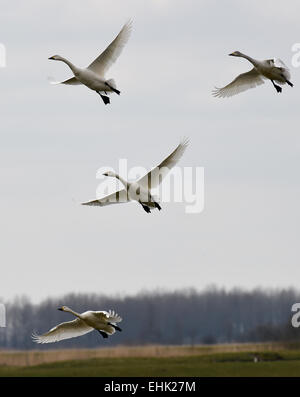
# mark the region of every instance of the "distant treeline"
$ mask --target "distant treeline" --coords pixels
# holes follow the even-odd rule
[[[112,297],[99,294],[69,294],[59,298],[49,298],[38,304],[33,304],[25,297],[17,298],[12,302],[5,302],[6,310],[7,328],[0,328],[0,347],[14,349],[85,347],[89,348],[122,344],[127,345],[158,344],[204,344],[242,342],[277,341],[300,340],[300,328],[292,328],[291,323],[291,307],[293,303],[300,302],[300,292],[293,289],[269,290],[255,289],[249,292],[241,289],[234,289],[227,291],[213,286],[202,291],[192,289],[169,292],[156,291],[148,292],[142,292],[134,296],[128,296]],[[89,310],[106,310],[113,309],[122,316],[123,320],[120,325],[124,331],[104,340],[97,332],[60,342],[47,345],[37,345],[31,341],[31,332],[43,333],[59,323],[73,319],[72,315],[56,310],[61,305],[66,305],[78,312]]]

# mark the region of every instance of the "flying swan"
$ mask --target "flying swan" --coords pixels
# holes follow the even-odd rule
[[[119,331],[123,331],[115,324],[123,320],[118,314],[113,311],[87,311],[81,314],[77,313],[65,305],[57,309],[59,310],[70,313],[77,317],[75,320],[62,323],[52,328],[46,333],[42,335],[32,334],[33,341],[40,343],[48,343],[57,342],[62,340],[80,336],[90,332],[96,330],[101,334],[103,338],[108,338],[108,335],[114,334],[116,330]]]
[[[184,138],[179,144],[173,152],[161,162],[158,166],[154,168],[147,174],[136,181],[131,183],[127,181],[113,171],[106,171],[103,175],[116,178],[124,185],[123,189],[102,198],[82,203],[82,205],[97,206],[105,206],[111,204],[122,203],[126,203],[131,201],[135,201],[139,203],[147,213],[151,213],[151,209],[156,208],[161,211],[161,206],[151,194],[151,189],[158,187],[164,177],[167,175],[171,168],[175,166],[182,156],[188,145],[188,139]]]
[[[216,97],[230,97],[239,93],[255,87],[264,84],[264,79],[269,79],[278,93],[282,93],[282,88],[275,83],[275,82],[281,85],[287,84],[292,87],[294,86],[290,81],[290,73],[288,67],[281,60],[277,58],[259,61],[248,56],[238,51],[236,51],[228,55],[245,58],[255,66],[249,71],[238,76],[230,83],[224,87],[213,90],[213,95]]]
[[[106,95],[110,92],[114,92],[120,96],[120,92],[116,87],[115,81],[112,79],[105,79],[105,74],[112,64],[116,61],[129,38],[133,22],[129,21],[123,27],[117,36],[105,50],[86,68],[79,68],[74,65],[68,60],[56,54],[48,59],[61,61],[67,64],[75,76],[62,82],[51,82],[55,84],[78,85],[82,84],[95,91],[100,95],[105,105],[109,104],[111,99]]]

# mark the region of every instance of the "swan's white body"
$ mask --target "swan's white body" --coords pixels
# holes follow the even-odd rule
[[[103,92],[104,91],[108,92],[112,91],[111,88],[107,87],[105,84],[106,80],[91,70],[87,69],[82,69],[76,68],[76,70],[74,70],[74,75],[80,83],[85,85],[92,90],[97,91]]]
[[[151,190],[157,187],[162,182],[163,178],[167,175],[171,168],[175,166],[182,156],[188,144],[188,140],[184,139],[170,155],[161,162],[158,166],[154,168],[147,174],[135,182],[129,182],[125,180],[117,174],[111,171],[104,173],[104,175],[114,177],[120,180],[124,187],[124,189],[120,190],[105,197],[83,203],[81,205],[98,206],[102,206],[119,203],[126,203],[132,201],[140,202],[146,212],[150,213],[150,208],[157,208],[160,210],[161,208],[157,201],[151,194]]]
[[[48,59],[61,61],[67,64],[75,76],[62,82],[52,82],[52,84],[56,84],[77,85],[82,84],[95,91],[100,95],[104,102],[106,104],[110,102],[108,97],[102,94],[113,92],[120,94],[120,90],[117,90],[116,85],[113,79],[106,79],[105,75],[110,66],[116,61],[122,50],[128,40],[131,30],[131,21],[124,25],[120,32],[110,45],[86,68],[79,68],[65,58],[58,55],[54,55]]]
[[[122,330],[115,324],[123,320],[120,316],[113,311],[89,311],[79,314],[66,306],[62,306],[59,310],[71,313],[72,314],[77,317],[75,320],[62,323],[52,328],[46,333],[42,335],[33,334],[32,337],[35,342],[40,343],[48,343],[57,342],[62,340],[80,336],[95,330],[99,331],[102,336],[106,338],[110,335],[114,334],[116,330]]]
[[[253,69],[236,77],[233,81],[223,88],[217,88],[213,91],[213,95],[217,97],[229,97],[263,84],[265,79],[269,79],[271,81],[277,92],[281,92],[283,89],[274,83],[274,81],[281,85],[287,84],[293,87],[293,85],[290,81],[290,73],[288,68],[281,60],[277,58],[259,61],[244,54],[238,51],[236,51],[228,55],[245,58],[254,65]]]

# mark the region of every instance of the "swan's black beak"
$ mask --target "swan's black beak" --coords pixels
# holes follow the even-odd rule
[[[53,55],[52,57],[49,57],[48,60],[54,60],[54,59]]]
[[[63,308],[61,307],[56,310],[63,311]]]
[[[235,54],[233,53],[231,53],[227,55],[231,56],[235,56]],[[49,59],[50,59],[50,58],[49,57]]]

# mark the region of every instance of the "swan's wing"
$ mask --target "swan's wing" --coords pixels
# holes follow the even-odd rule
[[[82,84],[77,78],[73,77],[71,78],[70,78],[66,80],[61,82],[52,80],[50,80],[50,84],[55,85],[59,84],[74,85],[78,85]]]
[[[109,68],[117,59],[121,53],[122,50],[129,38],[131,30],[132,25],[132,21],[128,21],[123,27],[118,35],[104,51],[103,51],[87,68],[100,75],[104,76],[106,72]]]
[[[234,79],[231,83],[222,88],[217,88],[212,92],[215,97],[230,97],[234,95],[238,94],[251,88],[254,88],[260,85],[265,83],[261,75],[257,72],[255,68],[254,68],[248,72],[241,74]]]
[[[121,322],[122,321],[122,317],[117,314],[114,310],[109,310],[108,314],[109,316],[108,320],[113,323]]]
[[[109,317],[109,313],[106,311],[94,311],[93,314],[99,319],[104,322],[107,322]]]
[[[66,80],[60,83],[60,84],[73,85],[78,85],[82,84],[77,78],[73,77],[71,78]]]
[[[80,336],[85,334],[94,330],[94,328],[90,327],[84,323],[81,319],[75,319],[75,320],[67,322],[62,323],[56,326],[51,329],[46,333],[42,335],[33,334],[32,337],[33,340],[38,343],[48,343],[57,342],[62,340]]]
[[[129,202],[130,200],[128,196],[127,191],[124,189],[121,190],[113,193],[102,198],[97,199],[90,201],[81,203],[82,205],[97,206],[104,206],[112,204],[125,203]]]
[[[150,190],[156,187],[160,184],[162,180],[174,166],[175,166],[182,156],[187,147],[189,142],[187,138],[184,138],[172,153],[160,163],[157,167],[153,168],[150,172],[138,180],[137,183],[143,187]]]
[[[98,317],[101,318],[102,321],[114,323],[121,322],[122,320],[122,318],[113,310],[109,310],[108,312],[106,311],[97,311],[93,313]]]

